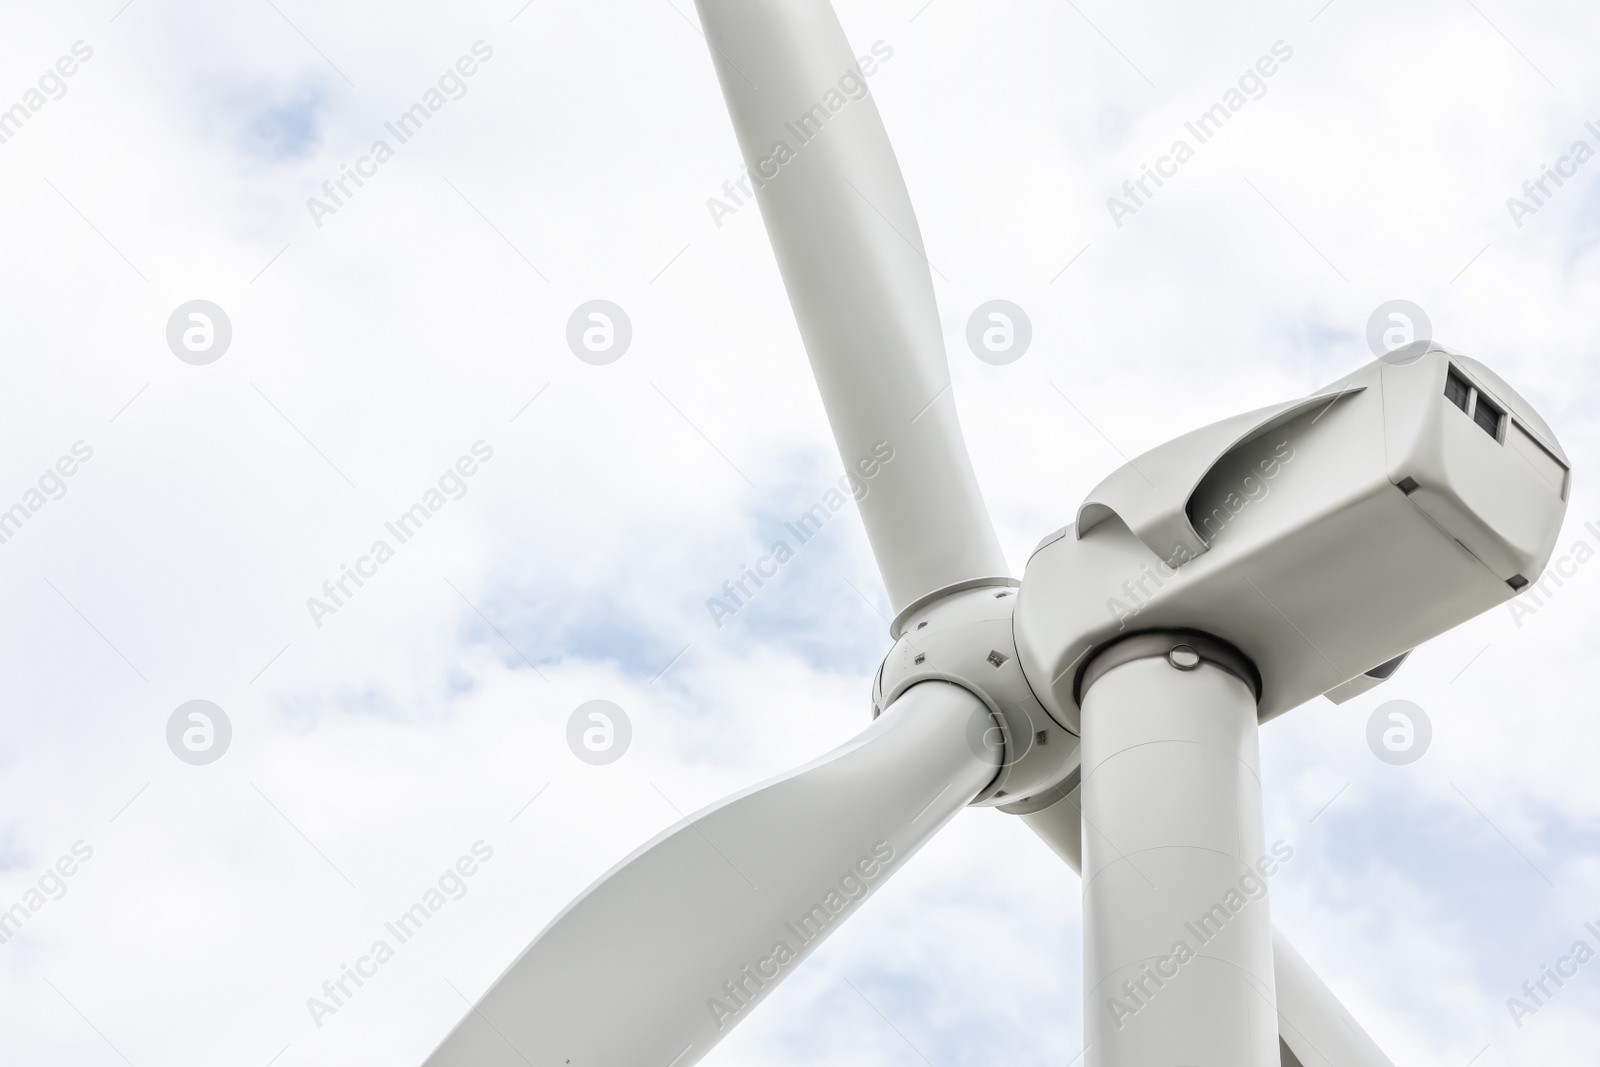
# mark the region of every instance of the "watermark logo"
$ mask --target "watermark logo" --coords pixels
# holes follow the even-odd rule
[[[1421,707],[1412,702],[1404,700],[1390,700],[1375,709],[1367,723],[1367,741],[1370,749],[1383,762],[1398,766],[1408,765],[1421,759],[1430,747],[1433,733],[1430,719]]]
[[[81,465],[93,457],[95,450],[84,441],[79,439],[71,446],[70,453],[62,455],[40,475],[35,486],[25,490],[17,502],[7,507],[0,500],[0,544],[6,543],[16,536],[26,522],[49,502],[60,499],[66,495],[68,487],[66,480],[74,475]]]
[[[782,169],[798,157],[799,151],[818,137],[832,120],[851,104],[867,97],[869,92],[866,81],[876,73],[880,62],[886,63],[894,56],[894,49],[881,39],[872,44],[870,56],[858,56],[856,65],[841,72],[835,87],[829,87],[819,100],[790,120],[783,123],[783,129],[795,140],[781,139],[774,142],[767,155],[757,160],[754,171],[747,165],[743,166],[738,177],[725,181],[721,190],[726,199],[714,196],[707,199],[706,204],[711,219],[718,229],[722,228],[724,219],[735,214],[754,199],[751,186],[761,189],[778,177]]]
[[[1194,515],[1196,533],[1208,548],[1215,544],[1232,522],[1246,507],[1264,500],[1270,495],[1270,484],[1297,455],[1294,447],[1285,440],[1278,443],[1271,454],[1257,462],[1254,473],[1245,476],[1235,491],[1227,493],[1209,515]],[[1121,630],[1153,601],[1160,590],[1184,574],[1183,567],[1197,557],[1188,547],[1179,544],[1165,560],[1158,557],[1156,565],[1142,564],[1140,573],[1122,582],[1121,592],[1128,598],[1109,597],[1106,602],[1107,611]]]
[[[733,616],[750,603],[761,589],[777,576],[782,566],[795,558],[797,549],[816,537],[830,518],[845,508],[847,495],[858,501],[864,500],[870,492],[869,481],[877,476],[895,457],[895,450],[889,442],[881,440],[873,444],[870,454],[860,457],[836,483],[838,488],[827,488],[821,499],[793,522],[784,522],[784,528],[794,539],[794,545],[781,538],[774,542],[769,553],[758,558],[753,565],[743,564],[738,576],[723,583],[722,596],[709,597],[705,603],[716,629],[721,629],[726,618]]]
[[[1188,137],[1175,138],[1167,153],[1156,158],[1154,166],[1141,162],[1141,174],[1122,183],[1122,197],[1112,196],[1107,199],[1107,207],[1111,220],[1119,230],[1127,218],[1137,215],[1168,181],[1177,177],[1182,166],[1195,158],[1198,148],[1217,136],[1248,103],[1262,99],[1269,92],[1267,81],[1294,57],[1294,49],[1282,40],[1273,43],[1269,55],[1262,55],[1238,77],[1236,85],[1225,90],[1220,99],[1193,119],[1183,124]]]
[[[232,330],[230,319],[220,306],[208,300],[191,300],[175,309],[167,322],[166,337],[169,348],[181,360],[192,365],[201,366],[215,362],[223,356],[231,344]]]
[[[768,953],[743,966],[705,1001],[709,1016],[719,1031],[728,1027],[745,1011],[762,999],[768,986],[782,979],[787,968],[802,958],[846,912],[870,894],[876,882],[898,857],[894,847],[886,840],[879,840],[816,898],[807,910],[793,920],[784,922],[782,932],[776,936]]]
[[[1005,365],[1016,362],[1025,354],[1031,344],[1032,332],[1031,321],[1023,309],[1010,301],[995,299],[986,302],[974,310],[967,324],[966,336],[969,347],[979,359],[992,365]]]
[[[1522,629],[1524,618],[1535,614],[1565,585],[1565,581],[1576,577],[1580,568],[1596,556],[1596,551],[1587,540],[1579,539],[1571,547],[1568,553],[1553,557],[1538,580],[1525,588],[1522,594],[1506,604],[1517,629]],[[1585,522],[1584,529],[1600,543],[1600,526],[1594,521]],[[0,518],[0,534],[4,531],[3,518]]]
[[[35,883],[24,890],[19,901],[0,911],[0,946],[19,934],[32,917],[50,902],[62,899],[69,892],[67,882],[94,854],[94,849],[81,839],[70,847],[70,855],[63,854],[39,876]]]
[[[620,706],[610,701],[597,699],[585,702],[574,710],[568,720],[566,730],[567,743],[573,754],[586,763],[597,766],[609,765],[622,758],[631,745],[632,735],[631,720]]]
[[[481,39],[471,44],[470,55],[463,54],[437,78],[436,87],[431,86],[393,121],[385,122],[384,127],[394,144],[381,137],[373,141],[367,154],[358,157],[353,167],[341,162],[339,174],[322,182],[323,199],[313,195],[305,200],[308,212],[317,229],[323,228],[325,218],[337,214],[379,171],[379,167],[395,157],[397,148],[415,137],[448,102],[461,100],[468,92],[467,80],[495,55],[493,48]]]
[[[470,448],[470,455],[462,455],[438,477],[434,486],[427,489],[416,502],[383,526],[393,543],[381,536],[371,544],[366,554],[357,557],[354,564],[341,563],[340,574],[322,583],[321,596],[307,597],[306,604],[311,620],[317,629],[321,629],[325,618],[338,613],[372,579],[378,575],[380,567],[396,556],[397,548],[414,538],[449,502],[462,499],[469,490],[468,482],[494,455],[493,447],[479,439]]]
[[[1510,216],[1517,229],[1523,228],[1527,219],[1537,214],[1569,181],[1577,178],[1582,167],[1596,155],[1595,145],[1600,143],[1600,126],[1591,120],[1585,123],[1585,130],[1594,140],[1594,145],[1585,137],[1573,142],[1567,152],[1558,158],[1554,166],[1542,165],[1539,176],[1524,182],[1521,191],[1522,195],[1509,197],[1506,203]]]
[[[356,957],[353,966],[341,962],[336,977],[324,981],[319,994],[307,998],[306,1006],[314,1026],[319,1030],[327,1017],[338,1013],[368,981],[378,976],[379,968],[395,956],[398,948],[414,938],[430,920],[448,904],[462,899],[470,890],[469,882],[494,856],[494,848],[481,838],[470,846],[469,854],[461,855],[405,910],[394,919],[383,924],[386,935],[375,940],[366,954]]]
[[[1026,756],[1045,735],[1026,708],[1011,701],[997,700],[1002,715],[998,719],[993,715],[983,719],[975,718],[968,723],[966,739],[969,750],[980,759],[987,761],[999,758],[998,766],[1003,769],[1013,766]],[[1016,729],[1024,722],[1027,726],[1025,731]],[[991,651],[991,657],[1001,654]]]
[[[1407,365],[1421,358],[1429,349],[1432,339],[1431,323],[1425,311],[1413,302],[1398,299],[1385,302],[1372,312],[1366,327],[1366,337],[1370,350],[1381,360],[1392,365]]]
[[[81,64],[88,62],[94,56],[94,49],[83,40],[77,40],[70,48],[71,55],[60,55],[52,68],[48,68],[37,78],[37,87],[25,90],[19,102],[6,106],[0,102],[0,144],[4,144],[17,135],[25,124],[50,102],[59,100],[67,94],[68,88],[66,81],[78,72]]]
[[[1512,997],[1507,999],[1507,1009],[1517,1029],[1523,1028],[1525,1019],[1536,1014],[1556,996],[1568,981],[1578,976],[1579,969],[1595,958],[1596,953],[1587,940],[1581,939],[1574,943],[1568,954],[1557,959],[1553,966],[1541,965],[1539,977],[1524,982],[1521,991],[1524,998]],[[1590,922],[1585,924],[1586,932],[1600,940],[1600,926]]]
[[[232,734],[231,722],[224,709],[209,700],[198,699],[185,702],[173,711],[167,722],[166,735],[168,746],[179,759],[188,764],[199,766],[217,762],[225,753],[231,744]]]
[[[1169,953],[1143,964],[1138,977],[1123,980],[1119,996],[1114,994],[1107,998],[1107,1009],[1118,1030],[1123,1029],[1129,1019],[1143,1011],[1167,984],[1177,979],[1186,964],[1199,956],[1197,949],[1220,937],[1232,919],[1253,905],[1265,901],[1268,895],[1268,881],[1296,855],[1292,846],[1281,840],[1272,843],[1269,855],[1264,855],[1211,907],[1193,920],[1184,923],[1185,930],[1197,943],[1192,948],[1185,937],[1175,940]]]
[[[597,299],[586,302],[573,311],[567,323],[566,336],[569,349],[583,362],[598,366],[611,364],[622,358],[631,343],[632,331],[631,321],[623,309],[611,301]]]

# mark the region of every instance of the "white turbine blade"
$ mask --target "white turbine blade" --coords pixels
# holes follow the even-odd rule
[[[981,495],[957,418],[928,261],[903,177],[862,71],[828,0],[695,0],[780,269],[844,464],[868,490],[858,505],[896,613],[937,590],[1009,574]]]
[[[1393,1067],[1392,1063],[1326,985],[1319,978],[1279,930],[1273,929],[1273,959],[1283,1067]],[[1080,792],[1075,788],[1052,806],[1020,816],[1074,872],[1081,873],[1082,823]]]
[[[1274,930],[1274,956],[1281,1039],[1302,1067],[1393,1067],[1392,1063],[1281,933]]]
[[[557,917],[490,988],[427,1061],[425,1067],[554,1067],[570,1064],[687,1067],[700,1059],[829,934],[995,776],[1000,754],[989,745],[991,715],[971,692],[947,682],[927,682],[912,687],[857,738],[809,765],[716,804],[662,834],[612,869]]]

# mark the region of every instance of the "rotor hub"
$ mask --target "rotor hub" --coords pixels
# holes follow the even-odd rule
[[[918,683],[937,680],[957,684],[973,693],[988,706],[1004,752],[998,775],[971,803],[992,806],[1013,802],[1042,792],[1066,778],[1077,765],[1078,738],[1050,716],[1035,695],[1021,667],[1013,634],[1013,616],[1018,589],[986,587],[964,589],[911,609],[898,620],[900,636],[878,670],[873,689],[873,718],[903,693]],[[996,738],[978,732],[968,740],[977,752]]]

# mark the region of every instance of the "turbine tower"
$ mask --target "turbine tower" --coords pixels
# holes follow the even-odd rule
[[[1009,574],[960,430],[923,241],[896,158],[856,58],[827,0],[696,0],[702,25],[802,338],[846,469],[892,446],[859,509],[895,612],[892,647],[873,683],[874,719],[856,739],[802,767],[715,804],[642,846],[571,903],[506,970],[427,1061],[427,1067],[690,1067],[710,1050],[964,806],[994,806],[1021,817],[1083,877],[1085,1062],[1093,1067],[1377,1067],[1389,1061],[1271,924],[1267,886],[1281,859],[1264,841],[1258,727],[1320,695],[1341,702],[1383,683],[1417,645],[1507,600],[1544,570],[1565,514],[1571,466],[1547,424],[1483,364],[1428,343],[1372,363],[1310,395],[1232,417],[1160,445],[1105,477],[1064,527],[1041,540],[1019,581]]]

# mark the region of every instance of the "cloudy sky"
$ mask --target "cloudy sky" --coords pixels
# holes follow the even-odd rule
[[[39,905],[0,950],[1,1059],[38,1065],[417,1064],[546,921],[612,863],[688,811],[823,753],[864,727],[890,609],[857,517],[843,512],[751,603],[718,629],[704,603],[840,477],[840,465],[756,209],[715,220],[706,205],[741,162],[690,0],[420,4],[70,0],[0,13],[0,109],[20,105],[1,142],[0,506],[29,512],[0,548],[0,907]],[[1372,310],[1399,297],[1425,308],[1437,338],[1492,365],[1548,417],[1577,468],[1563,547],[1600,544],[1600,509],[1585,476],[1599,458],[1600,160],[1575,161],[1574,142],[1600,150],[1600,10],[1576,0],[1295,0],[1193,4],[839,0],[851,41],[893,49],[871,82],[921,217],[967,442],[1013,572],[1120,460],[1185,430],[1311,390],[1365,363]],[[1342,707],[1316,700],[1262,730],[1268,834],[1297,848],[1273,886],[1273,917],[1397,1063],[1491,1067],[1571,1062],[1600,1039],[1600,960],[1517,1028],[1505,1003],[1600,921],[1600,747],[1588,661],[1599,638],[1600,566],[1586,564],[1535,612],[1494,611],[1421,648],[1389,684]],[[1082,1047],[1079,883],[1015,817],[964,812],[705,1063],[1066,1065]],[[306,1002],[477,843],[493,854],[437,916],[334,1015],[314,1021]],[[1292,54],[1230,123],[1133,215],[1114,220],[1106,204],[1276,46]],[[1033,346],[1007,367],[979,362],[963,339],[972,309],[1000,297],[1026,309]],[[1366,747],[1368,716],[1396,697],[1425,708],[1435,737],[1420,762],[1390,767]],[[590,767],[567,748],[568,715],[595,698],[624,708],[634,737],[618,762]],[[611,365],[581,362],[565,341],[568,316],[594,298],[625,309],[633,340]],[[193,699],[223,708],[232,736],[220,760],[193,766],[168,747],[169,719]],[[220,307],[232,329],[221,358],[195,366],[168,345],[168,319],[195,299]],[[443,479],[444,506],[404,545],[385,529]],[[404,144],[385,130],[444,77],[443,106]],[[1569,178],[1515,217],[1506,201],[1566,156]],[[370,574],[331,603],[322,590],[359,564]],[[336,201],[322,190],[360,166]],[[396,552],[362,565],[379,538]]]

